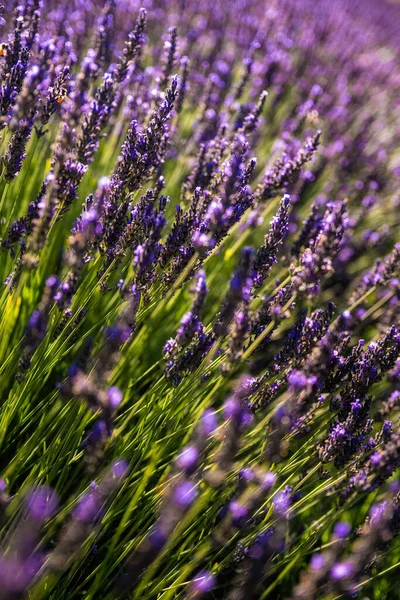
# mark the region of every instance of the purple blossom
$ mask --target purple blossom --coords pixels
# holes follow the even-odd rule
[[[354,570],[354,567],[351,561],[345,561],[337,563],[333,566],[331,571],[331,575],[334,580],[340,580],[345,579],[351,577]]]
[[[205,435],[209,435],[214,432],[218,425],[217,414],[212,409],[207,409],[203,414],[201,418],[201,427]]]
[[[196,485],[190,481],[183,481],[182,483],[177,485],[174,494],[174,499],[178,506],[182,507],[186,507],[192,504],[195,499],[196,499],[197,493]]]
[[[0,580],[2,588],[6,593],[14,594],[19,594],[25,590],[32,582],[42,567],[45,561],[45,557],[37,553],[24,560],[19,560],[16,558],[0,555]]]
[[[129,467],[128,463],[124,460],[122,459],[118,459],[120,460],[115,461],[112,466],[112,473],[117,479],[121,479],[125,477],[128,473]]]
[[[177,458],[176,463],[179,468],[184,470],[191,469],[195,466],[198,460],[199,456],[199,452],[195,446],[186,446],[181,452]]]
[[[94,521],[98,518],[101,509],[101,505],[97,496],[95,492],[88,492],[81,498],[73,510],[73,516],[75,519],[84,523],[89,523]]]
[[[324,559],[322,555],[320,554],[314,554],[311,559],[310,564],[311,569],[318,571],[324,567]]]
[[[192,593],[193,598],[201,597],[201,595],[211,592],[214,587],[216,583],[216,579],[210,572],[206,571],[202,571],[193,578],[190,586]]]
[[[263,488],[268,491],[276,482],[277,478],[276,474],[272,472],[268,472],[263,476],[262,481]]]
[[[112,408],[115,409],[120,405],[122,401],[123,395],[121,391],[118,387],[114,386],[113,386],[109,388],[108,389],[108,399]]]
[[[349,534],[351,530],[351,526],[348,523],[344,522],[339,522],[335,524],[334,529],[334,533],[336,537],[341,538],[346,538]]]
[[[31,517],[37,520],[42,521],[54,515],[58,507],[58,500],[56,494],[48,487],[43,486],[32,490],[28,495],[27,500],[27,506],[29,514]]]
[[[274,510],[282,517],[287,516],[291,503],[289,494],[285,491],[281,491],[283,492],[279,492],[274,496],[273,501]]]
[[[400,466],[398,415],[400,407],[400,245],[395,242],[399,220],[398,174],[399,10],[393,2],[304,0],[212,2],[146,2],[146,11],[130,0],[23,1],[0,7],[0,126],[3,152],[0,186],[1,265],[6,286],[2,299],[1,383],[4,480],[0,480],[0,596],[12,600],[49,589],[67,597],[102,595],[118,598],[175,594],[188,599],[212,595],[218,580],[216,595],[231,600],[255,600],[269,594],[298,600],[380,593],[374,573],[392,557],[400,531],[400,486],[393,479]],[[24,487],[37,472],[60,494],[61,509],[50,486]],[[115,459],[123,449],[129,460]]]

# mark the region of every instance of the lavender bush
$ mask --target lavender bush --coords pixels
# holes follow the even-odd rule
[[[350,598],[399,599],[400,531],[400,245],[398,239],[400,220],[400,124],[399,5],[385,0],[272,0],[268,2],[240,0],[142,0],[23,0],[1,6],[0,85],[1,174],[0,179],[1,314],[0,334],[0,599],[114,600],[119,599],[304,600]]]

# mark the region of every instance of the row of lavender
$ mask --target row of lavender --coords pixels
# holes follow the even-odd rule
[[[0,598],[225,598],[230,600],[273,598],[301,599],[351,597],[366,589],[377,598],[396,596],[390,574],[400,560],[395,540],[400,528],[400,489],[395,476],[399,465],[400,349],[398,209],[400,76],[396,35],[399,12],[395,4],[278,0],[269,3],[227,2],[113,2],[29,0],[2,8],[0,115],[1,140],[0,219],[1,250],[0,417]]]

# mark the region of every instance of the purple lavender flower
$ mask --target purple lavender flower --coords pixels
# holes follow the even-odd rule
[[[188,598],[199,598],[204,595],[212,591],[215,586],[216,582],[216,578],[208,571],[201,571],[192,579],[189,590],[188,594]]]
[[[178,45],[177,28],[174,26],[169,29],[168,33],[169,35],[168,40],[164,44],[164,48],[162,76],[160,84],[161,90],[165,87],[170,77],[173,72],[175,65],[177,61],[178,53]]]
[[[195,499],[197,494],[196,486],[192,482],[188,481],[184,481],[176,487],[174,494],[174,500],[178,506],[182,507],[186,507],[192,504]]]
[[[78,502],[73,509],[69,518],[64,526],[57,543],[48,557],[47,562],[47,567],[52,571],[59,572],[63,572],[67,567],[74,555],[81,550],[82,546],[91,532],[95,524],[102,518],[106,507],[122,484],[128,472],[128,463],[121,459],[114,462],[98,483],[93,482],[88,491],[82,495]]]
[[[400,530],[399,456],[400,340],[399,244],[393,246],[399,220],[396,100],[400,89],[397,30],[400,12],[393,2],[302,0],[213,2],[151,1],[132,18],[133,0],[74,0],[67,2],[23,0],[0,8],[0,128],[3,132],[0,187],[4,291],[1,303],[1,439],[8,487],[0,480],[0,597],[9,600],[43,592],[120,598],[177,594],[191,599],[215,594],[230,600],[250,600],[282,594],[295,600],[379,593],[388,583],[374,577],[375,568],[391,559]],[[40,472],[67,503],[58,514],[55,496],[46,485],[23,492],[27,475]],[[115,455],[123,447],[134,467]],[[339,314],[335,320],[332,299],[338,300]]]
[[[332,259],[338,251],[347,223],[345,203],[341,202],[336,204],[328,204],[323,219],[320,230],[315,240],[311,240],[311,246],[304,251],[300,257],[300,265],[297,267],[292,267],[293,278],[292,280],[296,288],[300,291],[306,290],[313,295],[318,291],[320,277],[332,271]]]
[[[97,496],[94,492],[87,492],[79,501],[72,513],[75,520],[85,523],[93,522],[100,515],[101,505]]]
[[[4,556],[0,555],[0,581],[3,592],[9,595],[19,595],[25,591],[40,571],[45,561],[45,557],[39,553],[29,556],[26,560],[22,560],[9,556]]]
[[[123,395],[121,391],[118,387],[114,386],[108,388],[107,392],[109,401],[111,406],[114,410],[119,406],[122,401]]]
[[[277,214],[271,222],[270,231],[266,237],[263,245],[257,252],[254,263],[255,279],[255,287],[260,287],[267,276],[271,268],[277,259],[277,250],[279,246],[283,241],[288,231],[289,215],[290,197],[287,193],[281,201],[279,209]]]
[[[202,414],[200,426],[205,435],[209,435],[213,433],[218,426],[217,413],[211,409],[208,409]]]
[[[58,280],[54,275],[47,279],[42,299],[38,307],[32,314],[29,319],[25,334],[20,362],[20,378],[24,377],[23,373],[30,365],[31,359],[35,351],[46,335],[49,313],[58,285]]]
[[[253,283],[252,272],[254,257],[254,249],[247,247],[242,250],[241,260],[238,267],[231,279],[230,284],[230,288],[223,304],[214,327],[215,334],[219,336],[226,334],[229,323],[234,315],[235,309],[239,306],[241,302],[249,302],[251,289]]]
[[[50,120],[51,116],[55,113],[57,109],[64,100],[68,93],[66,85],[70,75],[70,68],[68,65],[62,68],[55,81],[53,86],[49,87],[47,94],[40,108],[38,118],[40,125],[39,127],[34,127],[38,136],[42,136],[45,132],[43,128]]]
[[[186,446],[182,451],[178,457],[177,456],[176,463],[177,467],[181,469],[186,471],[190,471],[195,468],[199,457],[199,452],[195,446]]]
[[[339,580],[346,579],[352,576],[354,571],[354,567],[351,561],[346,561],[340,562],[334,565],[331,571],[331,577],[335,580]]]
[[[5,180],[9,183],[17,176],[21,169],[23,161],[26,155],[26,146],[31,134],[33,126],[33,118],[29,118],[20,122],[17,129],[9,143],[7,151],[3,158],[4,174]]]
[[[269,490],[275,483],[277,479],[277,477],[275,473],[271,472],[267,472],[264,476],[262,482],[263,487],[265,490]]]
[[[194,297],[191,310],[182,317],[180,326],[178,330],[175,338],[168,340],[164,347],[164,353],[168,359],[182,352],[184,348],[196,338],[203,336],[205,329],[200,319],[200,315],[208,292],[204,270],[200,270],[195,277],[195,282],[192,291]],[[167,373],[171,370],[173,364],[174,364],[171,360]]]
[[[289,187],[296,181],[304,164],[309,161],[314,154],[319,144],[321,131],[318,131],[313,138],[308,139],[303,146],[298,152],[294,160],[289,160],[285,155],[275,163],[272,168],[267,170],[263,181],[258,187],[256,194],[256,198],[262,203],[277,194],[278,191],[283,188],[287,191]]]
[[[344,522],[339,522],[335,524],[334,529],[334,534],[339,538],[346,538],[349,534],[351,530],[351,526],[348,523]]]
[[[190,64],[190,60],[187,56],[183,56],[180,62],[181,70],[181,77],[176,106],[176,110],[178,114],[182,111],[183,104],[185,99],[186,93],[190,88],[188,81]]]
[[[2,77],[2,83],[0,87],[0,112],[1,118],[0,125],[0,129],[5,128],[11,110],[22,87],[24,79],[26,75],[30,51],[29,42],[29,38],[25,41],[23,38],[24,19],[17,16],[14,30],[9,43],[6,54],[6,63],[3,68]],[[30,27],[30,34],[34,37],[34,31],[37,24],[33,20]]]
[[[113,73],[114,80],[119,83],[123,81],[126,77],[128,72],[128,68],[136,58],[140,56],[141,50],[145,40],[145,34],[144,34],[147,18],[147,14],[146,10],[141,8],[134,29],[130,33],[126,42],[125,43],[123,51],[116,69]]]
[[[48,487],[43,486],[32,490],[28,495],[27,500],[27,506],[30,516],[35,519],[41,521],[53,516],[58,506],[58,502],[56,494]]]

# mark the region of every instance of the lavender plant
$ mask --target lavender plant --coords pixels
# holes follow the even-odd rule
[[[0,6],[0,313],[0,600],[67,600],[278,599],[399,598],[400,471],[400,195],[400,120],[399,5],[388,0],[280,0],[262,1],[124,0],[25,0]]]

